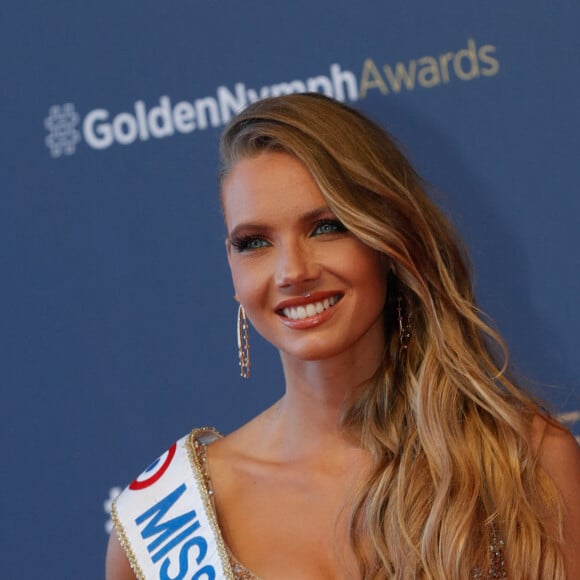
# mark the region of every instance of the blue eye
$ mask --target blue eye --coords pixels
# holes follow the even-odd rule
[[[246,236],[244,237],[231,239],[231,243],[233,247],[235,247],[238,252],[242,252],[250,250],[253,250],[268,246],[269,244],[264,238],[257,236]]]
[[[346,232],[347,230],[343,224],[339,220],[331,219],[327,219],[318,221],[313,231],[312,235],[320,235]]]

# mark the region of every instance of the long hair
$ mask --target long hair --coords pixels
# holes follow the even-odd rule
[[[351,517],[350,537],[364,578],[395,578],[466,579],[490,568],[492,560],[505,559],[508,572],[514,578],[564,578],[564,565],[560,550],[563,507],[555,486],[538,464],[529,442],[532,417],[544,411],[513,382],[507,371],[507,354],[504,344],[475,303],[466,251],[445,216],[429,199],[423,182],[390,136],[382,128],[353,109],[319,94],[297,94],[258,101],[241,112],[227,127],[221,141],[221,181],[239,161],[266,151],[284,151],[304,163],[328,204],[347,229],[372,248],[388,256],[392,268],[389,274],[385,319],[387,344],[382,365],[343,418],[344,425],[356,434],[375,459],[375,468],[356,498]],[[411,328],[411,341],[400,341],[400,326]]]

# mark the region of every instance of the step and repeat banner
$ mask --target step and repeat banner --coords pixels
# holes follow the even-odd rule
[[[194,426],[213,425],[227,433],[281,396],[282,380],[277,353],[251,330],[252,376],[247,382],[239,377],[235,328],[236,306],[226,261],[216,179],[218,139],[225,122],[248,103],[265,96],[304,91],[319,91],[365,111],[396,135],[466,240],[473,257],[479,301],[504,333],[522,381],[580,436],[580,358],[575,354],[580,337],[580,206],[579,37],[580,5],[576,1],[492,0],[486,3],[456,0],[392,2],[331,0],[280,2],[216,0],[61,2],[21,1],[0,8],[2,155],[0,182],[0,430],[4,450],[0,489],[4,525],[0,527],[3,578],[102,579],[111,498],[153,459]]]

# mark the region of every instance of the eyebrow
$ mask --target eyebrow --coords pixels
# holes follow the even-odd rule
[[[267,232],[271,229],[268,225],[259,223],[248,222],[244,223],[241,223],[235,226],[228,235],[228,239],[239,237],[240,232],[257,232],[255,231],[263,232]],[[334,215],[334,213],[329,206],[325,205],[307,212],[298,217],[298,221],[301,223],[309,223],[315,221],[323,216],[330,214]]]

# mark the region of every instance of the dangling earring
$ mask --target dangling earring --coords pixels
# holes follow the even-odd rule
[[[403,299],[400,294],[397,300],[397,312],[399,328],[399,340],[402,351],[407,351],[412,335],[411,312],[407,313],[406,320],[404,319],[403,306]]]
[[[237,339],[239,360],[240,374],[245,379],[249,378],[250,374],[250,348],[248,334],[248,321],[244,307],[240,304],[238,309],[237,324]]]

